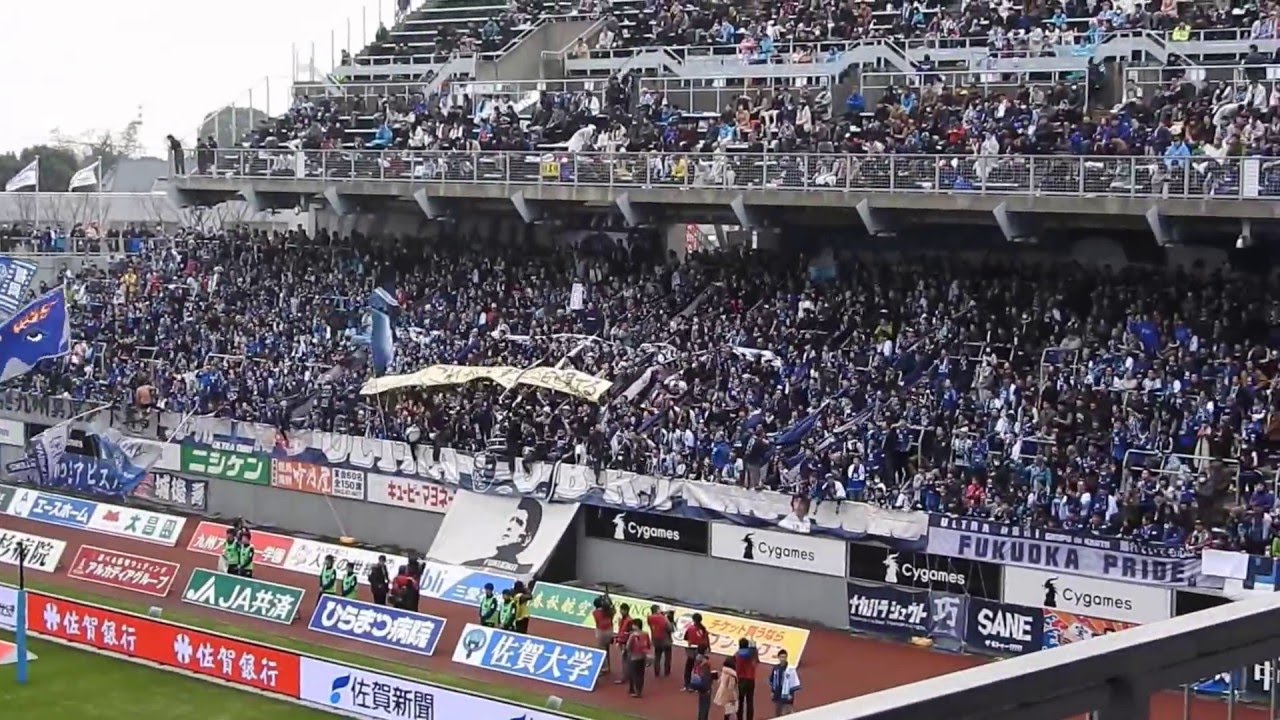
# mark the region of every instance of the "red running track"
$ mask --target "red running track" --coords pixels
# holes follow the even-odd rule
[[[217,569],[216,557],[186,551],[187,544],[198,523],[190,520],[177,547],[173,548],[0,515],[0,525],[34,535],[61,539],[69,544],[57,574],[34,573],[32,578],[55,587],[68,587],[141,605],[153,605],[225,623],[235,622],[265,633],[288,636],[297,640],[423,668],[430,672],[464,677],[492,684],[500,684],[543,695],[556,694],[571,700],[652,720],[674,720],[697,717],[694,697],[680,692],[679,667],[671,678],[649,679],[643,699],[629,698],[625,687],[603,677],[594,693],[586,693],[455,664],[449,658],[465,623],[475,620],[475,610],[466,606],[423,598],[421,611],[449,619],[436,656],[427,658],[310,632],[305,626],[313,607],[307,602],[291,627],[232,615],[183,603],[179,596],[191,569],[198,567]],[[990,662],[987,658],[938,652],[813,627],[799,670],[804,688],[798,698],[798,709],[815,707]],[[91,545],[178,563],[183,566],[173,591],[164,599],[71,579],[63,573],[81,545]],[[589,629],[533,620],[531,634],[584,645],[593,644]],[[1153,699],[1152,719],[1177,720],[1183,717],[1183,696],[1167,692]],[[254,571],[257,578],[308,589],[308,598],[315,598],[314,588],[299,574],[259,565]],[[1193,720],[1227,720],[1224,702],[1196,699],[1189,717]],[[763,676],[757,685],[757,718],[764,720],[774,716]],[[1238,705],[1235,716],[1241,720],[1263,720],[1266,711]],[[1,565],[0,576],[13,583],[17,572]],[[675,662],[682,667],[683,656],[676,652]],[[367,588],[361,587],[363,599],[369,600]]]

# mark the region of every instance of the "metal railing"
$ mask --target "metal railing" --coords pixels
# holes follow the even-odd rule
[[[786,153],[572,153],[556,148],[522,152],[500,151],[462,152],[394,150],[302,150],[280,149],[219,149],[213,163],[198,164],[190,151],[178,175],[291,180],[359,180],[397,182],[622,187],[681,187],[732,190],[810,190],[939,194],[982,194],[1020,196],[1125,197],[1244,199],[1280,198],[1280,160],[1261,158],[1180,158],[1089,156],[863,155]]]

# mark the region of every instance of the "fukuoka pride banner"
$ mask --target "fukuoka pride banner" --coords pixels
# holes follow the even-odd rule
[[[932,554],[1118,581],[1171,587],[1194,585],[1202,561],[1190,551],[1180,546],[1160,546],[1137,543],[1116,538],[1084,536],[1025,529],[976,519],[931,515],[927,552]]]

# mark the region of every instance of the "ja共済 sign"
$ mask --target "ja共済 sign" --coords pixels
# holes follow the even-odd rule
[[[184,602],[230,613],[282,624],[291,624],[306,593],[303,589],[197,568],[192,573],[181,597]]]

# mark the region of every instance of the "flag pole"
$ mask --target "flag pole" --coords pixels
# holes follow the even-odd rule
[[[26,685],[28,681],[27,632],[25,575],[26,543],[21,541],[17,544],[18,554],[19,587],[17,597],[15,617],[15,640],[17,656],[16,678],[18,685]]]
[[[36,232],[39,233],[39,227],[40,219],[39,215],[40,203],[40,190],[39,183],[40,167],[39,163],[40,159],[40,154],[35,155],[36,171],[36,181],[34,190],[35,194],[35,206],[34,211]]]

